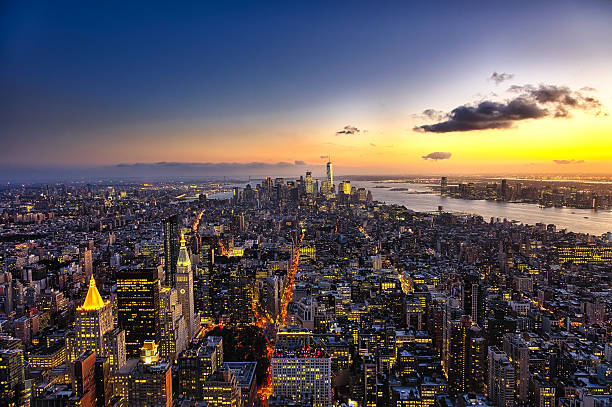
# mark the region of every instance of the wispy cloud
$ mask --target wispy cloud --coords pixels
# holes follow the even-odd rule
[[[433,152],[421,157],[425,160],[434,160],[434,161],[450,159],[452,154],[449,152]]]
[[[493,72],[491,76],[487,79],[494,81],[496,85],[498,85],[505,81],[512,80],[510,79],[514,78],[514,74]]]
[[[336,132],[336,135],[355,135],[360,133],[362,131],[356,127],[351,125],[347,125],[341,130]]]
[[[597,115],[602,114],[602,106],[599,100],[593,97],[585,95],[580,91],[572,91],[569,87],[550,85],[542,85],[536,86],[530,85],[518,86],[509,87],[508,92],[520,93],[517,97],[501,102],[486,100],[473,105],[463,105],[454,109],[447,115],[447,119],[436,123],[416,126],[413,131],[438,133],[472,131],[477,130],[510,128],[517,122],[529,119],[538,119],[546,117],[552,117],[556,118],[569,117],[571,110],[582,110],[591,112]]]
[[[562,165],[573,164],[582,164],[586,162],[584,160],[580,160],[570,159],[568,160],[553,160],[554,163]]]

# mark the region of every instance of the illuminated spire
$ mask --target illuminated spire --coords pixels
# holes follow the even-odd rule
[[[79,308],[80,310],[91,311],[101,309],[105,304],[100,295],[95,283],[94,277],[92,275],[91,277],[88,292],[84,304]]]
[[[178,267],[184,266],[185,267],[191,268],[191,262],[190,257],[188,251],[186,247],[186,243],[185,238],[183,233],[181,233],[180,248],[177,264]]]

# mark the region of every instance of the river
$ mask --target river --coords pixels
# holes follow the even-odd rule
[[[606,210],[597,210],[565,208],[542,208],[535,204],[502,202],[482,200],[468,200],[443,197],[437,194],[417,192],[431,192],[431,186],[421,184],[396,182],[350,181],[352,186],[361,187],[371,190],[374,199],[386,203],[403,205],[410,209],[420,212],[430,212],[437,211],[438,206],[442,206],[444,211],[453,212],[461,212],[480,215],[488,221],[491,217],[518,221],[522,223],[531,224],[541,223],[557,225],[557,229],[565,229],[569,231],[601,235],[612,230],[612,211]],[[403,191],[391,190],[393,188],[408,189]]]

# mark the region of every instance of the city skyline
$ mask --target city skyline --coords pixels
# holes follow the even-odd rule
[[[612,37],[612,5],[605,1],[495,4],[476,2],[468,4],[440,3],[425,5],[395,3],[382,6],[365,3],[240,5],[202,4],[174,8],[133,4],[84,5],[68,2],[52,5],[37,3],[2,5],[0,50],[1,134],[0,172],[2,181],[37,177],[138,176],[140,171],[161,176],[188,175],[298,175],[310,169],[316,177],[323,176],[327,156],[332,155],[336,174],[501,174],[508,173],[607,174],[612,163],[612,141],[606,136],[611,124],[612,85],[609,74],[612,63],[606,40]]]

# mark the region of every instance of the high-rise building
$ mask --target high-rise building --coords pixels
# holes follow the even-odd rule
[[[530,379],[526,378],[523,380],[529,380],[529,405],[536,407],[552,407],[556,406],[556,388],[553,384],[540,379],[540,378],[531,376]]]
[[[212,292],[211,287],[211,273],[214,261],[214,248],[216,244],[216,238],[206,237],[202,239],[202,243],[199,254],[199,259],[194,278],[194,292],[195,310],[199,315],[200,323],[204,324],[212,321],[213,315],[211,297]]]
[[[312,177],[312,173],[309,171],[306,172],[305,183],[305,193],[308,195],[312,195],[314,192],[314,186]]]
[[[95,383],[96,403],[97,407],[104,407],[109,406],[113,395],[112,379],[111,375],[110,358],[106,357],[97,357],[95,363]]]
[[[222,367],[208,377],[203,384],[202,400],[210,407],[241,407],[242,405],[241,388],[236,377],[228,367]]]
[[[176,286],[178,293],[178,301],[181,305],[183,314],[187,328],[188,340],[191,340],[197,333],[200,327],[199,320],[195,313],[194,304],[193,278],[191,260],[185,244],[185,240],[183,234],[181,236],[179,256],[177,261],[176,274]]]
[[[510,362],[505,352],[500,351],[497,347],[488,347],[488,372],[487,389],[488,397],[496,407],[514,407],[515,378],[514,367]]]
[[[96,355],[95,351],[87,351],[78,357],[74,362],[72,366],[73,372],[73,376],[74,390],[79,400],[79,406],[86,407],[96,407],[96,394],[95,371]]]
[[[0,405],[16,405],[24,388],[25,380],[24,362],[23,351],[20,349],[2,349],[0,352]]]
[[[146,340],[157,340],[159,335],[160,285],[157,268],[143,267],[123,267],[118,270],[116,275],[117,285],[117,296],[118,320],[121,327],[125,330],[126,344],[126,352],[129,357],[135,357]]]
[[[187,328],[183,314],[182,307],[178,300],[178,293],[176,288],[162,287],[160,295],[160,356],[169,360],[174,360],[182,350],[186,349],[189,341]]]
[[[172,385],[171,364],[164,359],[160,359],[157,345],[154,341],[146,340],[140,350],[140,359],[131,371],[128,386],[128,397],[127,404],[131,406],[159,406],[172,407]]]
[[[512,333],[508,333],[503,336],[503,349],[511,361],[514,367],[517,399],[520,401],[526,402],[528,398],[529,384],[528,378],[530,370],[529,365],[529,346],[520,335]]]
[[[179,226],[178,216],[173,214],[164,220],[163,226],[164,238],[164,261],[165,283],[168,286],[172,287],[175,285],[176,277],[176,267],[179,254],[180,243]]]
[[[110,370],[112,374],[125,365],[127,357],[126,353],[125,330],[115,327],[115,328],[107,332],[104,339],[104,348],[105,350],[103,354],[108,357],[109,361]]]
[[[484,380],[484,368],[486,356],[485,341],[482,337],[480,328],[473,324],[470,316],[464,316],[457,320],[449,320],[445,340],[449,342],[446,345],[448,350],[445,354],[445,359],[443,362],[444,370],[448,383],[450,394],[458,394],[476,390],[481,386]]]
[[[96,286],[93,276],[91,275],[88,292],[83,305],[77,308],[75,327],[76,333],[76,355],[86,352],[94,351],[98,355],[105,355],[105,348],[104,343],[106,334],[114,328],[112,308],[109,301],[103,301]]]
[[[285,341],[277,344],[275,351],[271,360],[273,380],[273,395],[287,398],[301,402],[305,399],[309,401],[311,406],[322,407],[330,405],[332,396],[331,387],[331,359],[321,348],[294,346],[291,341]]]
[[[178,358],[178,372],[179,394],[194,400],[203,400],[203,395],[204,383],[210,375],[218,369],[223,363],[223,342],[221,337],[210,336],[200,343],[198,347],[183,351]]]
[[[440,187],[440,191],[442,196],[446,196],[448,192],[448,184],[447,177],[441,177]]]

